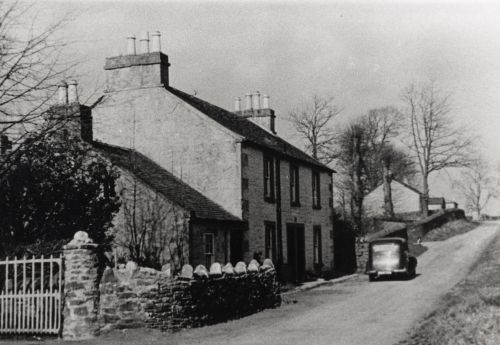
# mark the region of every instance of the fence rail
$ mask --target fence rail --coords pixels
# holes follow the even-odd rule
[[[59,334],[62,323],[61,315],[62,307],[62,258],[46,258],[42,256],[38,258],[6,259],[0,262],[0,333],[34,333]]]

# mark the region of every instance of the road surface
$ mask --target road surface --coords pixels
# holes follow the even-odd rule
[[[420,256],[417,269],[418,277],[410,281],[384,281],[369,283],[364,275],[350,282],[318,288],[305,293],[298,298],[298,303],[290,307],[285,305],[281,311],[273,310],[239,320],[223,325],[205,327],[206,335],[203,329],[181,332],[176,340],[180,344],[293,344],[384,345],[393,344],[404,338],[406,333],[416,322],[434,309],[438,303],[439,298],[465,277],[484,249],[500,233],[499,223],[485,223],[472,231],[445,241],[425,243],[430,249]]]

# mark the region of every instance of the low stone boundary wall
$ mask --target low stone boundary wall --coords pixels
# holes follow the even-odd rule
[[[438,212],[422,220],[416,222],[412,224],[408,225],[408,231],[409,241],[416,242],[420,239],[424,237],[428,232],[444,224],[453,220],[461,219],[465,219],[465,215],[464,210],[460,209],[446,209]]]
[[[240,262],[234,267],[229,263],[223,267],[218,263],[212,264],[209,271],[202,264],[194,268],[185,264],[180,275],[172,277],[168,265],[161,271],[137,266],[133,261],[114,269],[107,266],[100,278],[96,251],[97,245],[91,242],[86,233],[79,232],[65,250],[67,272],[65,276],[65,302],[63,332],[63,339],[74,340],[91,338],[99,333],[113,329],[145,327],[167,330],[202,326],[237,318],[251,314],[264,309],[276,307],[282,303],[275,267],[271,261],[267,258],[261,266],[255,259],[247,266],[244,262]]]
[[[198,266],[193,278],[178,277],[161,281],[156,299],[149,310],[150,316],[147,322],[149,327],[165,330],[172,330],[189,327],[197,327],[216,323],[245,316],[267,308],[272,308],[280,305],[281,301],[279,291],[279,287],[274,268],[267,264],[259,268],[257,262],[253,260],[247,268],[242,262],[236,266],[241,270],[236,273],[230,264],[226,265],[223,273],[219,264],[215,263],[215,270],[211,269],[208,273],[203,266]]]

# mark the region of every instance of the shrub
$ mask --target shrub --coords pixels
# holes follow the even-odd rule
[[[64,137],[46,137],[36,140],[29,138],[23,148],[18,151],[10,163],[4,162],[5,171],[0,180],[0,256],[49,254],[60,249],[65,240],[71,239],[74,233],[80,230],[88,232],[91,238],[97,243],[105,245],[111,240],[105,233],[110,226],[114,215],[119,209],[119,198],[115,192],[115,181],[118,177],[118,172],[102,157],[92,150],[91,146],[76,138],[66,136]]]

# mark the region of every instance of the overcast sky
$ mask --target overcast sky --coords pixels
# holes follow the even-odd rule
[[[278,113],[278,134],[295,142],[289,123],[283,121],[291,109],[315,94],[333,96],[343,109],[342,115],[345,119],[364,113],[371,108],[388,105],[400,105],[400,90],[410,83],[433,79],[447,92],[452,94],[453,117],[458,123],[467,125],[481,137],[483,154],[493,160],[499,160],[500,130],[500,5],[490,2],[385,1],[367,2],[281,2],[247,1],[203,2],[199,1],[179,2],[70,1],[36,4],[42,8],[43,18],[58,17],[69,10],[74,18],[67,25],[63,35],[76,42],[70,47],[73,56],[80,59],[80,82],[87,91],[104,82],[102,71],[105,58],[126,50],[126,37],[132,33],[139,37],[142,32],[159,30],[162,34],[162,50],[170,57],[171,85],[189,93],[196,91],[199,97],[231,110],[234,97],[256,90],[270,95],[272,108]]]

